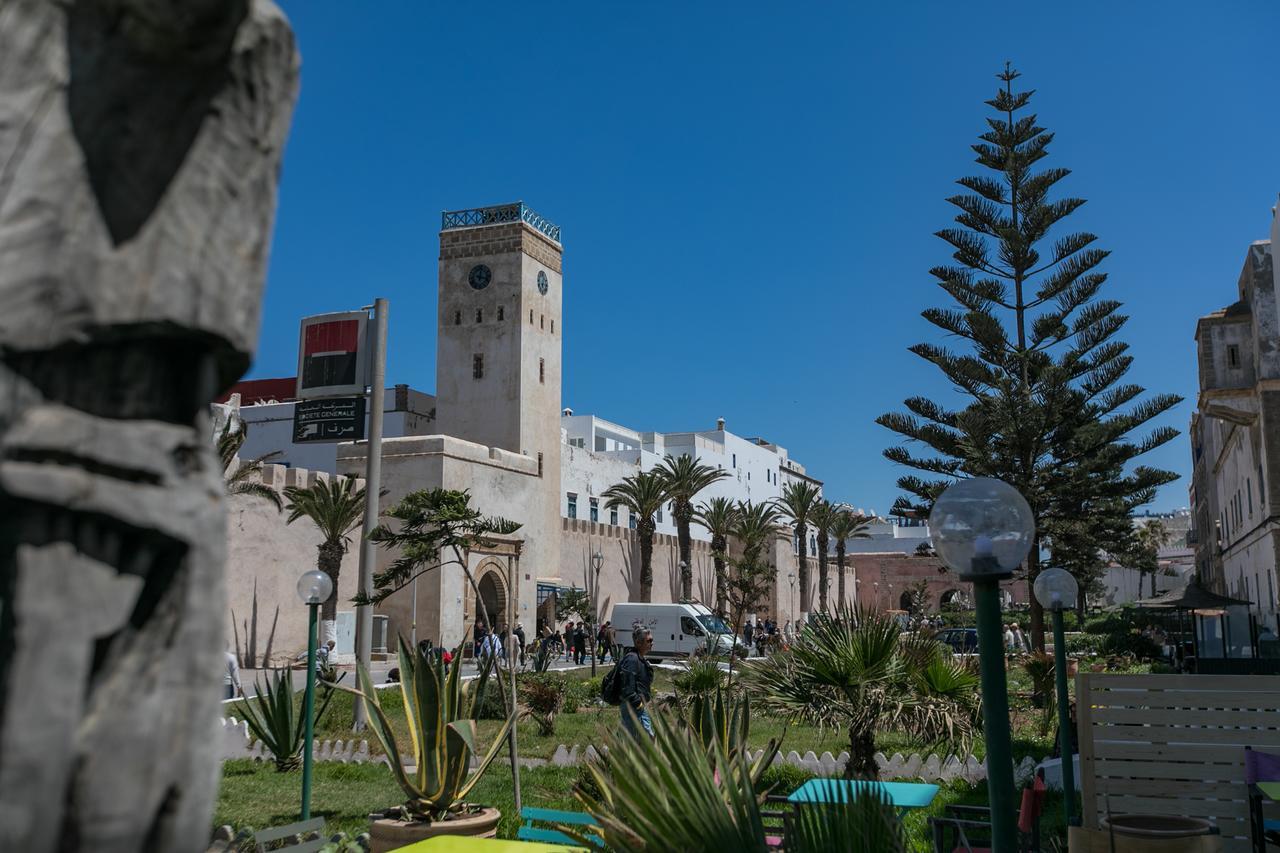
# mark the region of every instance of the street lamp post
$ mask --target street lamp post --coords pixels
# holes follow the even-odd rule
[[[1076,603],[1078,592],[1078,585],[1074,577],[1064,569],[1056,567],[1040,572],[1034,583],[1034,595],[1041,605],[1052,614],[1054,641],[1055,676],[1059,724],[1059,743],[1062,765],[1062,780],[1064,796],[1064,812],[1066,825],[1071,826],[1074,822],[1075,791],[1073,757],[1067,676],[1067,666],[1063,620],[1063,609]]]
[[[990,811],[992,824],[992,848],[995,853],[1014,853],[1017,849],[1016,811],[999,586],[1027,556],[1034,530],[1034,520],[1028,502],[1010,485],[990,477],[961,480],[946,489],[935,502],[928,522],[938,556],[963,579],[973,582],[978,636]]]
[[[304,730],[301,820],[305,821],[310,819],[310,802],[313,755],[315,674],[317,650],[317,623],[318,610],[322,603],[328,599],[333,589],[332,582],[327,573],[314,569],[303,574],[299,579],[296,586],[298,596],[309,609],[307,669],[307,676],[304,703]]]
[[[792,615],[794,612],[794,596],[796,577],[794,573],[788,573],[788,577],[790,585],[789,606],[788,616]]]
[[[599,618],[600,614],[598,597],[599,583],[599,575],[603,566],[604,558],[602,553],[598,548],[591,558],[592,565],[594,572],[591,593],[591,604],[593,612],[592,633],[592,650],[591,673],[594,678],[596,674],[597,659],[599,651],[596,638],[599,633]]]

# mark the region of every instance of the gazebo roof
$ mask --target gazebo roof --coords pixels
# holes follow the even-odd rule
[[[1219,609],[1231,606],[1246,606],[1252,604],[1250,601],[1217,594],[1205,589],[1197,582],[1193,580],[1182,587],[1169,590],[1152,598],[1136,601],[1135,604],[1141,607],[1183,610]]]

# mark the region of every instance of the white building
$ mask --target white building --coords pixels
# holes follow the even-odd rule
[[[1189,537],[1196,550],[1196,569],[1203,581],[1217,592],[1252,601],[1256,612],[1274,613],[1280,591],[1276,570],[1280,554],[1280,517],[1275,508],[1280,501],[1280,389],[1280,304],[1277,300],[1277,275],[1272,250],[1280,235],[1280,222],[1273,211],[1270,241],[1256,241],[1248,248],[1237,284],[1237,301],[1198,320],[1196,331],[1200,389],[1189,432],[1193,458],[1193,476],[1190,493],[1194,526]]]
[[[640,432],[591,415],[576,415],[568,408],[561,419],[562,451],[561,481],[562,485],[561,516],[567,518],[634,527],[636,521],[623,509],[607,510],[603,492],[626,477],[658,467],[666,455],[689,455],[730,475],[699,494],[698,502],[720,497],[757,504],[779,498],[788,482],[806,480],[821,488],[822,483],[808,475],[803,465],[790,458],[785,448],[761,438],[744,438],[728,431],[722,418],[713,430],[671,433]],[[657,515],[657,532],[674,535],[676,531],[668,506]],[[694,538],[709,542],[707,531],[695,525],[690,532]]]

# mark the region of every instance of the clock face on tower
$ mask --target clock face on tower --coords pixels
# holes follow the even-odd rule
[[[540,270],[537,276],[537,287],[541,295],[546,295],[548,291],[548,278],[545,272]]]
[[[473,289],[480,290],[488,286],[491,280],[491,271],[485,264],[479,264],[472,267],[469,273],[468,279],[470,285]]]

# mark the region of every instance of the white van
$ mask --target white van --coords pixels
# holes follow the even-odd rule
[[[655,658],[684,657],[705,648],[713,637],[718,654],[728,654],[735,641],[743,654],[746,648],[721,619],[703,605],[695,603],[619,603],[613,607],[610,620],[617,633],[617,642],[628,648],[632,644],[631,632],[637,623],[647,626],[653,633],[654,644],[650,656]]]

